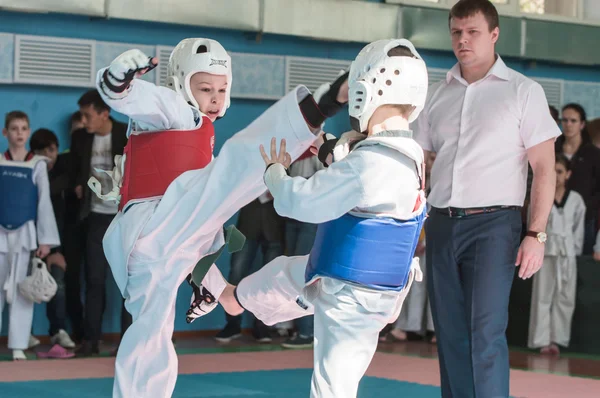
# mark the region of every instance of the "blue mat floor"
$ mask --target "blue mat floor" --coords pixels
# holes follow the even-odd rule
[[[308,369],[293,370],[259,371],[209,374],[179,375],[173,398],[260,397],[305,398],[309,397],[310,383],[312,371]],[[4,397],[27,398],[104,398],[112,396],[112,378],[85,379],[17,382],[0,383],[0,396]],[[399,397],[440,398],[440,391],[438,387],[371,377],[364,377],[359,388],[359,397],[395,398]]]

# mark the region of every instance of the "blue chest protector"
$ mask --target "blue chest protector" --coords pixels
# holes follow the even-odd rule
[[[389,218],[362,218],[347,214],[335,220],[319,225],[305,274],[306,283],[316,276],[324,276],[362,285],[373,289],[401,291],[407,283],[411,265],[426,214],[426,210],[424,206],[422,212],[412,219],[402,221]]]
[[[37,217],[38,197],[38,189],[33,180],[33,170],[36,164],[40,159],[35,157],[27,161],[23,162],[7,160],[3,157],[0,161],[0,226],[8,230],[16,230],[28,221],[35,221]]]

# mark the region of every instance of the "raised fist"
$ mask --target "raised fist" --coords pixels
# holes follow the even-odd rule
[[[341,70],[336,79],[333,83],[326,83],[322,85],[314,92],[313,97],[315,101],[318,105],[322,113],[327,117],[331,117],[338,113],[348,101],[348,80],[349,72]]]
[[[135,77],[143,75],[156,67],[158,63],[157,59],[148,56],[138,49],[133,49],[125,52],[118,56],[110,65],[108,70],[112,78],[121,82],[130,81]]]
[[[131,82],[134,78],[142,75],[155,68],[158,64],[157,58],[149,57],[139,50],[133,49],[125,52],[118,56],[103,73],[102,78],[102,83],[101,88],[106,95],[111,98],[120,98],[124,96]]]

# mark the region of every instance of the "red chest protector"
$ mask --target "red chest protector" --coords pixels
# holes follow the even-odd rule
[[[163,196],[168,187],[175,179],[186,171],[204,168],[211,162],[214,145],[214,127],[209,118],[203,116],[201,126],[192,130],[172,130],[130,135],[128,142],[124,150],[125,160],[122,184],[120,191],[121,198],[119,204],[119,211],[131,200],[152,198]]]

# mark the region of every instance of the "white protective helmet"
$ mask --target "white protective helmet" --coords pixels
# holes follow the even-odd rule
[[[48,302],[55,296],[58,287],[56,282],[49,272],[45,263],[40,258],[35,257],[31,260],[32,270],[31,275],[18,284],[19,291],[24,297],[33,302],[37,303]]]
[[[349,76],[349,112],[353,129],[362,133],[366,131],[370,119],[377,108],[382,105],[392,104],[403,105],[414,105],[416,108],[409,117],[409,122],[414,121],[422,110],[426,99],[428,87],[428,75],[426,65],[411,42],[405,39],[386,39],[373,42],[363,48],[351,65]],[[417,58],[402,56],[388,56],[388,51],[398,46],[406,46]]]
[[[219,118],[223,116],[230,105],[230,95],[232,83],[231,58],[222,45],[214,40],[202,38],[189,38],[181,41],[171,53],[167,69],[167,86],[179,93],[190,103],[198,109],[199,106],[192,94],[190,87],[190,80],[193,75],[198,72],[204,72],[217,75],[226,75],[227,79],[227,86],[225,103],[219,114]]]

